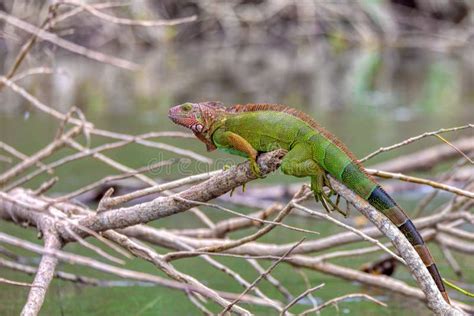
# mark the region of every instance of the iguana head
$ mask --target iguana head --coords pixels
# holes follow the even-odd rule
[[[168,116],[174,123],[181,125],[192,130],[196,137],[206,144],[207,150],[211,151],[217,148],[213,143],[211,138],[214,130],[218,122],[220,122],[225,110],[223,104],[219,102],[209,101],[210,102],[192,103],[186,103],[172,107],[169,111]]]

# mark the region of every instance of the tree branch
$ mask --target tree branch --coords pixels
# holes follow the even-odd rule
[[[440,315],[463,315],[463,312],[446,303],[421,259],[416,251],[400,231],[392,222],[363,199],[329,175],[330,182],[333,189],[342,196],[367,218],[392,242],[402,258],[406,261],[408,267],[411,273],[425,294],[427,299],[428,305],[435,314]]]
[[[217,197],[256,178],[256,177],[251,171],[247,162],[233,167],[225,172],[217,175],[208,180],[194,186],[173,196],[167,197],[159,197],[152,201],[129,207],[121,208],[86,217],[78,221],[78,225],[97,232],[112,229],[123,228],[144,223],[183,212],[194,206],[194,204],[176,199],[176,197],[186,200],[190,200],[199,202],[208,201]],[[259,163],[263,176],[277,169],[284,155],[284,151],[276,151],[264,154],[259,157]],[[73,240],[73,237],[63,228],[59,227],[61,237],[68,241]],[[76,233],[83,236],[87,235],[83,230],[77,229]]]
[[[55,274],[55,269],[58,262],[58,258],[54,256],[45,253],[42,258],[37,271],[36,275],[29,293],[27,301],[23,308],[21,315],[24,316],[37,315],[42,307],[48,288]],[[44,248],[48,251],[55,251],[60,249],[62,244],[55,230],[51,220],[45,220],[42,224],[42,232],[44,236],[45,244]]]

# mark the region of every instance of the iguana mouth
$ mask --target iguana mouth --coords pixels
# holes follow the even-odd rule
[[[174,107],[169,110],[168,114],[168,118],[172,121],[177,124],[188,128],[193,124],[194,120],[193,118],[181,113],[179,113],[179,108]]]
[[[172,110],[171,108],[168,114],[168,118],[175,123],[180,125],[184,125],[182,123],[182,117],[180,117],[180,116],[173,113],[172,114]]]

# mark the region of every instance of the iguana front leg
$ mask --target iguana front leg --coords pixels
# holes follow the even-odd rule
[[[225,131],[217,130],[213,136],[213,140],[218,148],[224,148],[233,149],[245,155],[248,159],[250,163],[251,169],[254,175],[259,178],[262,178],[261,172],[256,160],[257,160],[258,152],[248,141],[239,135],[235,133],[229,131]]]

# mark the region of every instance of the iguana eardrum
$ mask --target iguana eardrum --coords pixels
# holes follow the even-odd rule
[[[311,178],[311,187],[317,200],[321,201],[324,207],[329,210],[328,203],[334,209],[338,208],[323,191],[323,185],[330,186],[326,177],[327,173],[340,181],[389,218],[400,230],[414,247],[424,263],[445,300],[450,303],[439,272],[427,247],[413,223],[396,203],[363,169],[356,159],[344,145],[307,115],[295,109],[286,106],[270,104],[250,104],[225,107],[220,102],[203,102],[201,103],[185,103],[169,109],[169,118],[175,123],[191,129],[198,139],[205,143],[208,151],[218,149],[248,158],[254,173],[258,176],[260,172],[256,159],[259,153],[272,151],[280,148],[288,151],[281,164],[281,170],[288,175]]]

